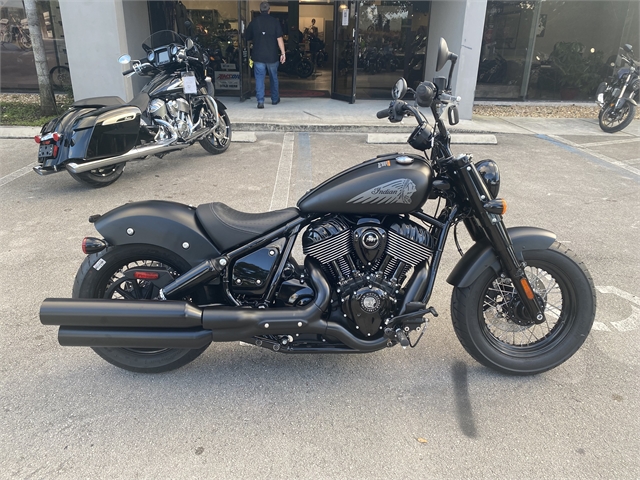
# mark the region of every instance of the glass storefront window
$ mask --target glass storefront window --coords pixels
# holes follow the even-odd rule
[[[610,72],[609,62],[615,61],[622,38],[627,23],[633,25],[635,8],[635,30],[636,42],[638,28],[637,1],[626,2],[596,1],[544,1],[541,5],[530,80],[527,95],[528,99],[573,100],[584,100],[593,98],[598,84],[606,78]]]
[[[374,98],[388,98],[390,89],[400,76],[404,76],[413,89],[424,79],[425,63],[431,2],[385,1],[360,1],[359,33],[358,37],[359,53],[356,82],[358,99]]]
[[[7,0],[0,8],[0,91],[38,91],[38,83],[33,54],[29,29],[22,1],[18,0]],[[37,1],[39,22],[45,48],[51,83],[56,91],[70,91],[71,83],[59,5],[57,1]]]
[[[530,41],[531,28],[535,9],[535,2],[531,1],[515,2],[489,1],[487,7],[479,68],[478,73],[476,98],[511,99],[520,97],[524,75],[528,48]]]

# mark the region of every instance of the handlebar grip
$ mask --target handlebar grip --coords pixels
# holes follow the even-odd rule
[[[381,119],[389,117],[389,110],[388,108],[383,110],[378,111],[376,115],[378,119]]]
[[[123,74],[121,75],[125,76],[134,72],[136,70],[132,69],[130,69],[121,73]]]

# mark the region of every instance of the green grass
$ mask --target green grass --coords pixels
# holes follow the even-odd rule
[[[40,105],[36,103],[24,103],[9,101],[4,101],[0,103],[0,125],[5,126],[40,126],[59,115],[43,116],[40,111]],[[70,103],[64,102],[58,104],[58,110],[60,114],[67,109]]]

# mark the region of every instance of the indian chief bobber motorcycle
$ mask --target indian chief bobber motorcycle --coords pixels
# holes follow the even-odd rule
[[[415,347],[427,327],[426,315],[438,316],[429,303],[447,236],[461,222],[475,241],[446,279],[454,288],[450,307],[456,334],[464,347],[480,364],[512,374],[534,374],[556,367],[574,354],[586,339],[594,320],[596,301],[592,279],[583,264],[548,231],[531,227],[506,228],[503,221],[507,203],[499,197],[500,177],[497,165],[489,159],[473,164],[469,155],[452,156],[449,135],[441,115],[448,104],[449,124],[458,123],[457,102],[449,87],[456,58],[441,38],[436,70],[451,61],[449,76],[420,83],[414,93],[417,105],[430,108],[436,120],[432,128],[418,108],[402,100],[408,89],[404,78],[397,82],[389,108],[377,113],[395,123],[410,115],[419,123],[407,142],[423,154],[385,154],[355,166],[325,181],[302,197],[295,207],[259,214],[242,213],[218,202],[195,207],[167,201],[146,201],[128,204],[90,218],[103,238],[86,237],[82,244],[87,256],[77,273],[72,299],[46,299],[40,307],[40,320],[45,325],[59,325],[59,344],[66,346],[90,346],[109,363],[143,373],[171,370],[196,359],[211,342],[241,341],[281,353],[352,353],[371,352],[396,346]],[[300,266],[290,254],[300,234],[305,258]],[[433,215],[422,210],[426,202],[433,206]]]
[[[190,39],[171,31],[160,31],[150,36],[142,45],[147,55],[144,59],[133,61],[131,69],[122,73],[126,76],[136,74],[152,77],[138,95],[128,104],[118,97],[95,97],[77,101],[62,115],[45,124],[34,140],[39,144],[38,163],[34,170],[41,175],[67,170],[73,178],[92,187],[102,187],[112,184],[122,175],[126,162],[155,155],[160,157],[169,152],[179,150],[198,142],[211,154],[219,154],[227,150],[231,141],[231,124],[224,105],[214,97],[214,89],[210,78],[205,75],[209,55]],[[124,54],[119,61],[125,65],[131,63],[131,58]]]

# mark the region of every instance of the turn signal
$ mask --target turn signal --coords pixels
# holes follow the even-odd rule
[[[84,254],[89,254],[96,253],[101,251],[107,247],[107,243],[103,240],[93,237],[85,237],[82,241],[82,250]]]
[[[503,199],[494,199],[484,204],[484,208],[490,213],[501,215],[505,214],[507,210],[507,202]]]
[[[523,288],[528,299],[533,300],[534,298],[534,294],[528,281],[525,277],[521,279],[521,284]]]

